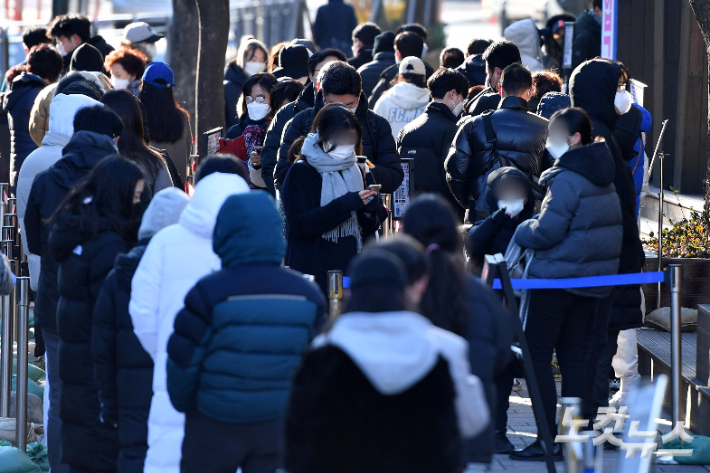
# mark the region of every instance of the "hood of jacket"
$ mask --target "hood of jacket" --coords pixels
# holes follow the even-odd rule
[[[3,103],[3,108],[6,112],[11,110],[20,99],[25,95],[31,92],[35,88],[43,88],[47,85],[39,76],[28,73],[23,73],[15,78],[11,84],[10,89],[4,96]]]
[[[197,183],[193,196],[181,214],[178,223],[200,237],[212,239],[213,232],[218,212],[224,202],[230,195],[235,194],[247,193],[250,189],[248,184],[240,176],[233,174],[215,173],[205,177]]]
[[[595,59],[585,62],[576,68],[570,79],[570,93],[573,106],[582,108],[590,115],[602,121],[610,130],[614,129],[618,116],[615,109],[614,102],[620,75],[620,66],[604,59]]]
[[[427,375],[438,361],[439,349],[431,333],[432,325],[430,321],[419,314],[406,311],[398,312],[366,313],[359,312],[347,313],[337,319],[331,330],[314,342],[315,346],[328,344],[338,347],[346,353],[358,367],[377,391],[384,395],[394,395],[402,393],[413,386]]]
[[[114,270],[119,283],[121,287],[130,288],[132,279],[150,240],[146,239],[147,240],[140,241],[139,245],[134,247],[127,253],[121,253],[117,255],[114,264]]]
[[[430,99],[430,94],[428,88],[421,88],[411,83],[403,82],[399,82],[386,93],[386,97],[390,99],[395,106],[408,110],[422,108],[426,106]]]
[[[104,64],[103,56],[97,48],[88,43],[82,43],[72,54],[70,65],[70,71],[79,71],[102,72],[104,71],[103,63]]]
[[[387,62],[391,61],[395,59],[395,55],[393,51],[382,51],[374,54],[373,59],[373,61],[378,62]]]
[[[42,147],[60,147],[63,149],[67,145],[71,138],[71,136],[61,133],[60,133],[50,131],[44,134],[41,144]]]
[[[536,110],[537,115],[541,116],[549,120],[555,112],[571,106],[571,100],[569,95],[559,92],[546,92],[540,100]]]
[[[486,84],[486,75],[487,75],[485,62],[482,58],[482,54],[469,56],[457,69],[457,70],[465,75],[469,82],[469,86],[482,85]]]
[[[154,195],[143,215],[140,227],[138,233],[138,239],[142,240],[150,238],[163,228],[177,223],[182,212],[187,205],[190,199],[186,193],[175,187],[169,187],[160,191]]]
[[[504,38],[514,43],[518,48],[521,55],[525,54],[534,58],[540,58],[540,35],[534,20],[530,18],[514,22],[503,31]]]
[[[549,182],[559,173],[566,169],[574,172],[584,177],[592,183],[600,187],[605,187],[613,183],[615,172],[615,165],[611,152],[604,141],[593,143],[569,150],[557,160],[552,168],[544,173],[540,179],[540,184],[544,185]]]
[[[80,131],[75,133],[64,148],[62,153],[63,157],[48,170],[49,177],[60,187],[67,190],[79,183],[98,162],[107,156],[118,152],[113,140],[109,136],[87,131]]]
[[[498,197],[496,189],[503,179],[514,179],[519,181],[525,187],[527,194],[527,201],[521,215],[526,219],[533,216],[535,204],[535,196],[533,192],[532,187],[528,178],[523,172],[513,166],[506,166],[497,169],[489,174],[487,181],[487,186],[490,191],[486,193],[486,203],[491,211],[498,208]]]
[[[269,264],[280,265],[285,254],[286,245],[283,236],[281,217],[271,196],[265,192],[251,192],[246,194],[233,195],[227,198],[219,212],[214,229],[213,242],[213,250],[220,257],[223,267],[258,264]]]
[[[74,133],[73,121],[75,116],[79,109],[96,105],[103,106],[103,104],[89,97],[82,95],[73,95],[57,94],[52,100],[50,104],[49,125],[49,131],[63,134],[71,137]]]
[[[225,70],[224,80],[229,81],[242,87],[244,83],[247,79],[246,75],[242,68],[236,63],[230,62]]]
[[[64,90],[71,84],[75,82],[79,82],[83,81],[88,82],[104,94],[107,90],[100,76],[107,77],[103,74],[98,72],[75,71],[68,74],[58,82],[55,91],[55,96],[62,94]]]

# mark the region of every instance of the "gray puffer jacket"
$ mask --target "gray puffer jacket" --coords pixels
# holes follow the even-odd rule
[[[548,279],[571,278],[616,274],[618,270],[623,230],[620,203],[613,184],[615,168],[611,153],[605,142],[598,142],[568,151],[556,161],[553,167],[541,175],[540,184],[548,186],[539,217],[522,223],[516,231],[514,239],[521,247],[536,250],[529,271],[530,278]],[[609,294],[609,288],[581,288],[568,291],[582,296],[603,297]]]

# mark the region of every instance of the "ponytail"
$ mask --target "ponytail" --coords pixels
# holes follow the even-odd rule
[[[427,248],[427,256],[429,280],[426,291],[420,303],[420,309],[423,315],[430,319],[434,325],[452,332],[463,337],[468,329],[467,280],[464,268],[453,254],[441,249],[437,244],[430,244]]]

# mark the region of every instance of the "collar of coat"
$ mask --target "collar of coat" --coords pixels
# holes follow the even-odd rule
[[[499,109],[511,109],[529,111],[528,102],[520,97],[513,96],[509,96],[502,99],[499,105]]]

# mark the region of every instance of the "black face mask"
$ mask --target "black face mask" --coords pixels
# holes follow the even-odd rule
[[[138,220],[142,219],[142,217],[146,210],[149,204],[149,199],[145,198],[145,192],[142,197],[140,202],[133,204],[133,213],[134,217]]]

